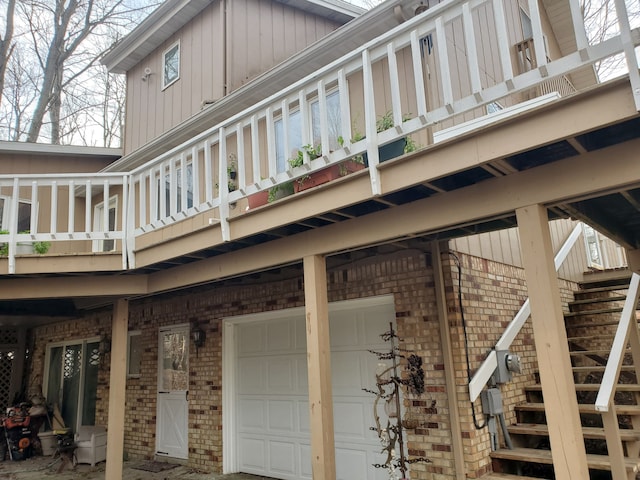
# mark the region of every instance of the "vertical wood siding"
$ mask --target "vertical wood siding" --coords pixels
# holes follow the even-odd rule
[[[270,0],[227,0],[226,30],[228,45],[228,57],[224,55],[225,36],[223,2],[214,2],[152,53],[128,72],[127,112],[124,143],[125,154],[135,150],[151,140],[158,137],[200,111],[204,102],[218,99],[225,95],[225,82],[229,81],[228,92],[233,91],[337,28],[338,24]],[[177,41],[180,41],[180,79],[166,89],[162,90],[163,52]],[[146,81],[141,81],[146,67],[153,73]]]

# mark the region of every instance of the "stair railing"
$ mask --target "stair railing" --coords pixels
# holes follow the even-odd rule
[[[596,399],[595,406],[596,411],[600,412],[602,417],[608,453],[611,461],[613,480],[626,480],[629,476],[624,464],[624,451],[620,435],[617,415],[615,406],[614,397],[627,345],[630,345],[635,368],[636,378],[640,378],[640,333],[636,313],[637,304],[640,297],[640,274],[634,273],[631,279],[625,302],[618,326],[607,362],[599,391]],[[637,452],[628,452],[630,457],[638,457]]]
[[[469,393],[472,402],[476,400],[487,383],[498,365],[497,360],[497,351],[508,350],[523,326],[530,315],[530,308],[529,299],[527,298],[521,308],[507,327],[493,349],[478,369],[469,383]],[[560,249],[554,258],[554,264],[557,272],[566,259],[569,253],[582,233],[582,223],[578,223]]]

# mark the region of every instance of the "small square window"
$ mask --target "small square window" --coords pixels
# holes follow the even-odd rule
[[[180,43],[178,41],[163,53],[163,88],[166,88],[179,79],[180,71]]]

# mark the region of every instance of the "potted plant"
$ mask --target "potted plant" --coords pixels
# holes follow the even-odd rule
[[[31,254],[36,253],[42,255],[47,253],[51,245],[51,242],[45,241],[36,241],[34,242],[18,242],[16,245],[16,254]],[[0,246],[0,256],[8,256],[9,243],[2,243]],[[8,235],[10,232],[6,230],[0,230],[0,235]],[[18,232],[21,234],[30,234],[29,230]]]
[[[294,191],[297,192],[328,182],[340,177],[364,168],[364,161],[360,155],[360,159],[356,157],[328,167],[301,177],[294,182]],[[304,151],[308,154],[311,160],[318,158],[322,155],[321,145],[314,147],[310,145],[305,145],[298,152],[297,156],[288,162],[292,168],[303,165],[304,161]],[[343,140],[338,137],[338,143],[342,146]]]
[[[380,163],[413,151],[417,150],[417,145],[415,142],[410,136],[406,136],[385,145],[378,147],[379,161]],[[385,131],[394,127],[393,113],[389,111],[376,120],[376,129],[378,133]],[[352,141],[353,142],[364,139],[364,136],[356,132]],[[365,165],[368,165],[368,160],[366,152],[363,156]],[[407,115],[403,116],[403,121],[408,120]]]
[[[288,182],[275,186],[269,189],[268,194],[268,202],[270,203],[290,195],[294,193],[294,187],[293,182]]]

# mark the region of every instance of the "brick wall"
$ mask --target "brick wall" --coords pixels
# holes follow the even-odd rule
[[[219,472],[222,467],[222,349],[221,320],[227,317],[302,306],[305,302],[301,269],[291,278],[282,278],[281,274],[270,272],[235,280],[231,283],[198,287],[130,302],[129,329],[141,331],[143,346],[141,376],[127,380],[125,451],[129,458],[152,458],[155,448],[158,327],[196,322],[206,333],[206,344],[197,351],[190,345],[189,401],[189,465],[200,470]],[[394,294],[398,334],[404,341],[401,346],[421,356],[426,374],[426,392],[419,397],[405,398],[406,413],[419,422],[419,427],[406,433],[407,447],[411,454],[428,457],[432,462],[412,465],[412,479],[442,480],[454,478],[452,442],[432,266],[430,254],[413,250],[384,256],[379,255],[351,261],[328,269],[329,299],[335,301],[387,294]],[[461,254],[463,306],[468,329],[471,368],[477,368],[526,297],[523,274],[520,269]],[[467,471],[472,479],[489,469],[487,453],[489,446],[486,430],[476,431],[472,423],[468,395],[464,339],[457,296],[458,273],[451,257],[443,253],[450,329],[454,350],[454,358]],[[110,332],[111,312],[105,310],[88,314],[84,319],[36,328],[32,376],[43,373],[46,343]],[[522,356],[525,371],[503,390],[509,405],[522,399],[522,385],[533,381],[535,358],[531,352],[533,342],[531,330],[527,324],[517,339],[514,351]],[[108,353],[101,369],[96,423],[106,424],[108,405]],[[478,402],[476,406],[478,417],[482,417]],[[509,410],[507,420],[513,420]]]
[[[458,254],[462,278],[459,288],[460,274],[454,257],[443,252],[444,277],[447,292],[446,297],[453,351],[466,466],[468,478],[478,478],[491,470],[491,461],[487,454],[490,450],[488,428],[476,429],[475,424],[485,425],[479,398],[473,406],[476,418],[474,423],[468,390],[468,373],[462,313],[466,324],[469,361],[472,376],[480,366],[528,296],[523,269],[516,267],[467,255]],[[534,383],[537,370],[537,362],[531,321],[528,320],[512,344],[511,352],[521,357],[522,373],[513,375],[512,381],[501,386],[506,424],[515,422],[514,405],[526,400],[523,388]],[[559,279],[562,307],[567,310],[567,302],[571,300],[575,284]],[[458,296],[460,289],[462,293],[462,310]]]

